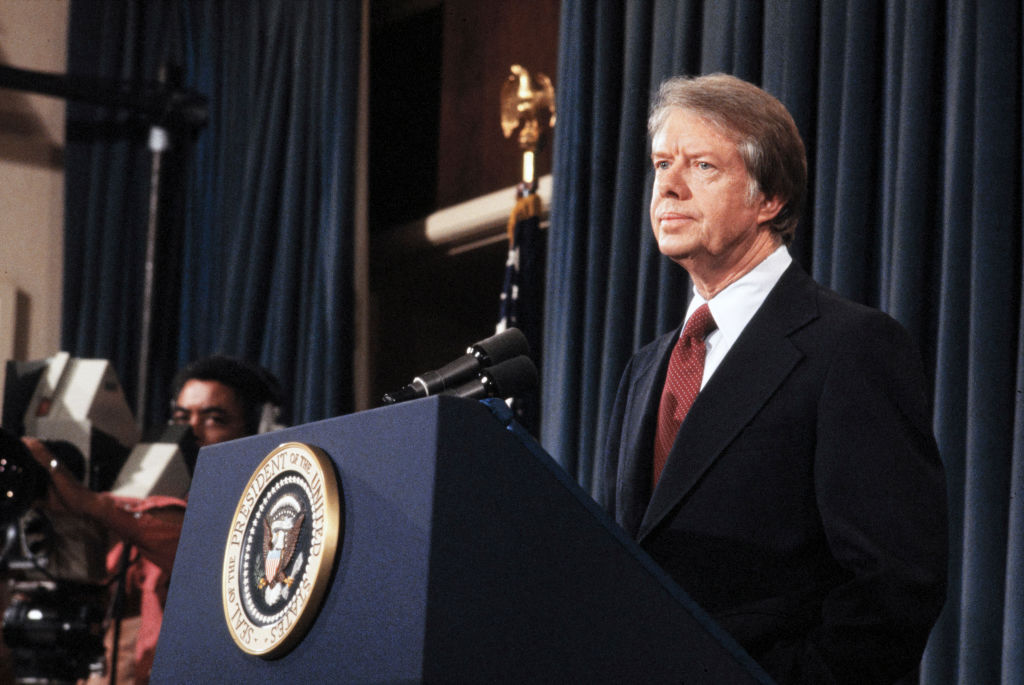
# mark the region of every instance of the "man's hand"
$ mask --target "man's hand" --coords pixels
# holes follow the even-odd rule
[[[53,511],[72,513],[89,516],[95,507],[96,495],[82,484],[61,465],[59,461],[43,442],[36,438],[25,436],[21,440],[28,448],[35,460],[47,470],[51,481],[43,506]]]

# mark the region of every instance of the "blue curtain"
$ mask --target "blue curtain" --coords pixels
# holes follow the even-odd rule
[[[209,122],[196,133],[171,128],[172,148],[164,155],[155,293],[150,396],[147,424],[165,419],[170,377],[185,362],[216,351],[263,363],[280,378],[291,405],[285,411],[295,423],[334,416],[352,410],[354,212],[356,111],[361,22],[361,3],[220,0],[212,2],[169,0],[142,3],[117,0],[72,0],[69,36],[69,72],[135,83],[156,81],[164,64],[173,67],[182,88],[200,93],[208,99]],[[75,106],[69,110],[66,197],[67,208],[63,346],[75,355],[111,358],[129,392],[134,392],[139,339],[146,220],[150,188],[150,155],[145,143],[151,121],[120,110]]]
[[[762,85],[788,105],[807,144],[811,178],[808,207],[791,252],[818,280],[850,298],[884,309],[901,321],[915,337],[934,380],[934,425],[947,471],[952,532],[949,602],[932,635],[921,669],[922,683],[1012,683],[1024,673],[1024,323],[1022,217],[1022,15],[1020,3],[943,0],[904,2],[743,0],[624,2],[562,1],[558,102],[545,326],[541,443],[588,489],[604,442],[604,426],[623,366],[637,348],[680,322],[690,290],[684,271],[656,253],[647,212],[650,184],[646,114],[652,91],[667,76],[725,71]]]

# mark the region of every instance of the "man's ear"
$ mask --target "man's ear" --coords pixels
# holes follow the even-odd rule
[[[777,196],[769,198],[762,196],[760,202],[759,210],[757,219],[758,225],[762,225],[771,221],[781,212],[786,203]]]

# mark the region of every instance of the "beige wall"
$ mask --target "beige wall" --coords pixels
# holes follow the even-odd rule
[[[62,274],[64,102],[59,99],[0,88],[0,359],[36,359],[52,355],[59,347]],[[30,70],[60,73],[65,72],[68,0],[0,0],[0,64]]]

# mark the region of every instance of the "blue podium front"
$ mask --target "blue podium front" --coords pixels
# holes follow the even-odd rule
[[[743,683],[770,682],[761,669],[531,440],[513,432],[481,402],[436,396],[203,448],[196,469],[153,670],[153,683],[276,682],[401,683],[431,682]],[[340,488],[341,527],[333,572],[320,607],[303,639],[283,655],[269,659],[242,652],[230,633],[222,602],[222,573],[225,551],[240,498],[258,466],[280,443],[304,443],[324,451],[336,471]]]

